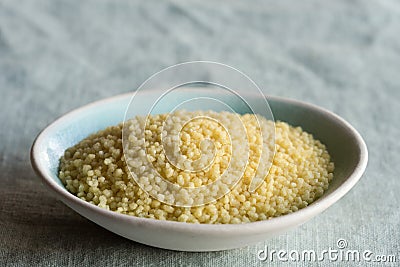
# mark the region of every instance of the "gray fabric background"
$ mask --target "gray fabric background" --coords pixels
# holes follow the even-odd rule
[[[257,259],[257,251],[266,245],[271,249],[299,250],[308,249],[322,250],[335,247],[339,238],[347,239],[349,249],[370,250],[378,254],[395,254],[400,265],[400,214],[399,210],[400,174],[400,124],[400,3],[396,1],[250,1],[170,1],[46,1],[1,1],[0,6],[0,266],[32,265],[52,266],[69,265],[90,266],[94,265],[205,266],[268,266]],[[31,169],[29,161],[29,149],[38,132],[60,115],[89,102],[135,89],[149,76],[167,66],[190,60],[210,60],[232,65],[249,75],[269,94],[289,97],[314,103],[329,109],[344,117],[357,128],[366,140],[370,154],[370,160],[366,173],[354,189],[330,209],[303,226],[257,245],[235,250],[210,253],[190,253],[169,251],[145,246],[125,239],[109,232],[81,217],[49,195]],[[288,267],[295,264],[274,262]],[[324,267],[328,262],[314,264]],[[336,263],[336,265],[354,265],[349,263]],[[306,262],[297,265],[311,266]]]

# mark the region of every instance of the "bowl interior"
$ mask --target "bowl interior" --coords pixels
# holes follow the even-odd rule
[[[327,192],[317,202],[344,183],[360,162],[361,149],[357,139],[347,123],[328,112],[311,105],[285,99],[273,97],[267,97],[271,109],[275,119],[287,122],[294,126],[300,126],[327,146],[336,167],[333,180]],[[131,93],[96,102],[73,111],[62,117],[46,129],[39,142],[35,144],[37,153],[36,158],[37,164],[42,166],[47,175],[64,188],[57,175],[59,160],[67,148],[76,144],[84,138],[93,133],[108,126],[115,125],[123,121],[126,109],[131,99]],[[196,90],[187,90],[158,106],[154,113],[161,113],[170,111],[178,103],[197,95]],[[148,107],[153,104],[154,98],[151,91],[147,91],[140,96],[142,105],[136,107],[135,112],[142,115],[148,113]],[[247,109],[234,97],[228,96],[219,96],[221,100],[236,106],[236,111],[240,113],[246,113]],[[207,106],[194,103],[189,108],[193,110],[203,109],[220,109],[217,107]],[[259,100],[259,96],[251,96],[247,98],[251,105],[263,105]],[[207,94],[211,96],[212,92],[208,91]],[[135,115],[127,113],[130,116]]]

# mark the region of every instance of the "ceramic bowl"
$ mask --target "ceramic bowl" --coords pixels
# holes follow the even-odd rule
[[[232,225],[228,224],[213,225],[209,224],[193,224],[134,217],[105,210],[82,200],[67,191],[57,176],[59,160],[67,148],[74,145],[90,134],[109,126],[117,124],[123,121],[126,108],[133,94],[125,94],[98,101],[79,108],[61,117],[47,127],[38,135],[31,149],[31,162],[34,169],[47,187],[56,197],[78,213],[99,225],[117,234],[140,243],[167,249],[185,251],[211,251],[231,249],[245,246],[262,241],[300,225],[322,212],[341,198],[353,187],[363,174],[367,164],[368,154],[366,145],[359,133],[347,122],[335,114],[317,106],[294,100],[277,97],[267,97],[270,107],[276,120],[284,121],[295,126],[299,126],[327,145],[329,151],[335,164],[334,178],[329,187],[322,197],[307,207],[290,214],[264,221]],[[147,112],[146,108],[152,103],[146,103],[159,92],[150,90],[136,94],[144,105],[136,108],[139,114]],[[182,98],[188,97],[186,92],[182,92]],[[204,106],[199,108],[208,109]]]

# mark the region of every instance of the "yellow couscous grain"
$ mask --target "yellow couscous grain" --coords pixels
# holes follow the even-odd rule
[[[89,136],[76,145],[66,150],[60,160],[59,178],[70,192],[80,198],[100,207],[120,213],[141,217],[192,223],[205,223],[236,224],[264,220],[294,212],[305,207],[320,197],[328,187],[333,175],[334,165],[325,146],[299,127],[293,127],[283,122],[273,123],[259,116],[247,114],[241,115],[225,112],[200,111],[196,112],[178,111],[171,116],[165,114],[137,117],[127,123],[110,127]],[[173,202],[198,203],[207,199],[207,195],[197,195],[193,200],[188,193],[179,195],[182,199],[166,194],[158,194],[156,199],[146,192],[152,191],[165,191],[162,179],[182,187],[195,188],[211,185],[215,193],[221,189],[212,183],[219,179],[229,170],[232,165],[243,167],[243,175],[228,193],[201,206],[184,207],[168,204]],[[249,191],[254,176],[260,175],[260,169],[266,174],[254,192]],[[166,151],[170,150],[173,156],[177,148],[180,153],[173,164]],[[152,167],[160,176],[153,177],[144,161],[150,162]],[[241,126],[234,124],[233,115],[240,118]],[[144,141],[137,136],[143,126]],[[126,148],[123,143],[123,134],[128,143]],[[172,136],[167,135],[168,131],[179,133]],[[246,134],[241,136],[240,126],[244,129]],[[183,120],[196,116],[201,116],[193,120]],[[215,120],[208,120],[205,116],[211,116]],[[262,138],[268,135],[269,143]],[[132,177],[130,171],[134,171],[136,178]],[[245,142],[248,146],[236,146]],[[223,122],[230,124],[227,129]],[[249,153],[241,153],[247,149]],[[130,129],[123,133],[123,129]],[[239,173],[234,169],[233,173]],[[167,121],[171,122],[168,127]]]

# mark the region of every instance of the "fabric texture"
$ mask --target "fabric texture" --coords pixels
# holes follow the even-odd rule
[[[400,183],[399,179],[400,167],[400,115],[400,3],[396,1],[316,1],[208,1],[200,0],[178,1],[108,1],[104,0],[74,1],[62,0],[12,1],[1,0],[0,8],[0,266],[7,266],[208,266],[266,266],[272,263],[260,261],[257,256],[259,249],[294,250],[313,249],[319,251],[335,247],[338,239],[345,239],[350,249],[369,250],[377,254],[395,254],[398,262],[386,265],[400,265]],[[154,73],[170,65],[191,60],[209,60],[227,64],[239,69],[248,75],[268,94],[289,97],[320,105],[338,114],[350,122],[365,138],[371,157],[365,175],[349,193],[325,212],[298,228],[256,245],[229,251],[202,253],[175,252],[146,246],[120,237],[85,219],[54,198],[41,183],[31,168],[29,160],[29,149],[35,137],[45,126],[64,113],[89,102],[133,90]],[[326,260],[322,262],[297,262],[298,266],[327,266],[331,263]],[[353,265],[366,266],[365,262],[335,262],[336,266]],[[295,263],[275,261],[274,266],[293,266]]]

